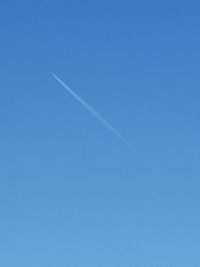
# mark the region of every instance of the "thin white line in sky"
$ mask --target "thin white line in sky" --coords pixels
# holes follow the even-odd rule
[[[72,95],[77,101],[81,104],[95,117],[108,129],[122,142],[139,156],[143,159],[144,162],[148,165],[154,170],[155,170],[155,167],[148,161],[144,155],[135,148],[121,133],[106,120],[92,107],[84,100],[78,95],[67,85],[59,78],[53,73],[52,72],[53,77]]]

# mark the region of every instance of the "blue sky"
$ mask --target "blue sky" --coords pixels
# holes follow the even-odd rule
[[[200,123],[199,91],[200,43],[200,1],[149,1],[145,0],[141,1],[37,1],[31,1],[2,1],[0,11],[1,38],[0,107],[0,217],[0,265],[6,267],[52,267],[56,266],[89,267],[120,267],[124,266],[151,267],[171,267],[200,266],[199,250],[200,240],[199,190],[200,186]],[[52,71],[91,105],[114,126],[154,164],[160,172],[155,172],[122,143],[85,109],[50,75]]]

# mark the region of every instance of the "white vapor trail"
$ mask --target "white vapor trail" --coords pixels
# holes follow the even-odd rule
[[[147,160],[145,156],[136,149],[121,133],[106,120],[92,107],[78,95],[68,86],[59,78],[53,73],[52,72],[53,77],[72,95],[77,101],[81,104],[95,117],[108,129],[121,141],[128,147],[133,151],[139,156],[143,159],[143,161],[153,169],[155,169],[155,167]]]

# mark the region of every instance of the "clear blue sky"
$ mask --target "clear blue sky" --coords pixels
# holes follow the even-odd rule
[[[0,266],[9,267],[176,267],[200,266],[200,213],[199,209],[200,197],[200,88],[200,15],[200,2],[196,0],[142,1],[95,1],[89,0],[48,1],[2,1],[0,11],[0,47],[0,120],[1,124],[0,133]],[[55,73],[117,128],[159,169],[159,173],[152,170],[89,113],[51,76],[51,72]]]

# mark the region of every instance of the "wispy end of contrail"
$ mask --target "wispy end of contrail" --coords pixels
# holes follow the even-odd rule
[[[130,149],[135,153],[141,158],[142,158],[144,162],[148,165],[154,170],[156,170],[156,169],[142,153],[138,151],[138,149],[129,142],[121,133],[106,120],[92,107],[84,100],[77,94],[57,76],[53,73],[52,72],[53,77],[72,95],[77,101],[81,104],[95,117],[108,129],[121,141]]]

